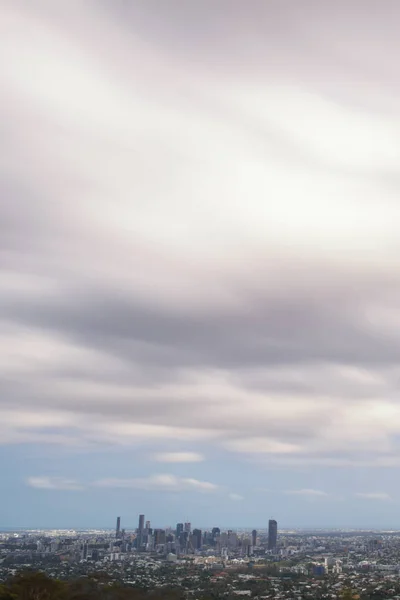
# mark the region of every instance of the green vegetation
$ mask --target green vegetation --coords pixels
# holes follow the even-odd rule
[[[108,577],[100,574],[65,582],[50,578],[43,573],[29,571],[20,574],[0,586],[0,600],[159,600],[163,599],[174,600],[183,600],[184,596],[180,590],[164,587],[150,591],[124,586],[109,581]]]

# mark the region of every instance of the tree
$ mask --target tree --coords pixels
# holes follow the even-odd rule
[[[59,581],[48,577],[44,573],[38,572],[27,572],[17,575],[11,582],[9,588],[12,595],[20,600],[63,600],[65,597],[66,589],[66,585]]]
[[[4,585],[0,585],[0,600],[16,600],[16,595],[12,593],[8,587]]]

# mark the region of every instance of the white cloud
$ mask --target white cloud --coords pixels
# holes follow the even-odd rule
[[[271,439],[259,437],[252,438],[233,440],[228,441],[223,443],[223,446],[229,450],[236,452],[254,454],[291,454],[301,452],[301,446],[298,445]],[[245,412],[246,408],[244,405],[243,409]]]
[[[29,477],[26,482],[28,486],[39,489],[55,490],[76,491],[82,490],[84,488],[78,482],[74,480],[61,477],[56,477],[40,476],[38,477]]]
[[[218,485],[205,481],[200,481],[193,478],[188,478],[178,477],[174,475],[166,474],[158,474],[146,478],[116,479],[112,478],[104,479],[93,482],[93,485],[100,487],[119,488],[126,488],[150,491],[167,491],[176,492],[187,491],[210,492],[214,492],[220,489]]]
[[[320,490],[314,489],[309,489],[305,488],[307,489],[292,490],[286,491],[285,494],[292,495],[296,495],[310,497],[325,497],[329,495],[325,492]]]
[[[231,493],[230,492],[229,497],[232,501],[240,501],[244,500],[244,497],[236,493]]]
[[[355,494],[355,496],[362,498],[374,500],[378,500],[387,501],[392,499],[390,495],[388,493],[384,492],[360,492]]]
[[[166,452],[153,455],[153,459],[157,462],[166,463],[182,463],[201,462],[204,460],[204,456],[201,454],[193,452]]]

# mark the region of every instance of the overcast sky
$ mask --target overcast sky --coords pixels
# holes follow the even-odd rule
[[[400,526],[400,124],[399,1],[395,0],[96,0],[55,2],[51,0],[3,0],[0,5],[0,372],[0,453],[2,492],[0,526],[113,526],[118,514],[125,528],[135,527],[140,511],[158,527],[186,519],[200,526],[264,526],[272,516],[283,526]]]

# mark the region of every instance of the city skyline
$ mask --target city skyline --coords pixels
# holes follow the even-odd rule
[[[15,527],[109,527],[116,531],[115,513],[124,524],[137,507],[155,523],[174,523],[259,528],[275,515],[283,527],[400,527],[400,376],[400,204],[399,200],[400,104],[397,98],[400,4],[397,0],[303,0],[286,3],[281,0],[131,0],[5,1],[0,4],[2,70],[0,82],[0,478],[3,490],[0,525]]]

